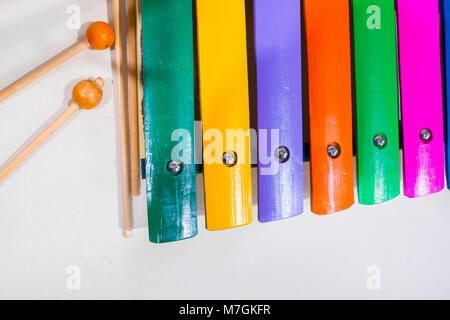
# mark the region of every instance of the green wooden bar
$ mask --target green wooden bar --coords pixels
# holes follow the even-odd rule
[[[145,138],[146,152],[146,167],[149,237],[151,242],[160,243],[180,240],[193,237],[197,234],[196,171],[194,160],[194,74],[192,0],[142,0],[142,41],[143,65]]]
[[[398,93],[395,7],[394,0],[353,0],[352,5],[354,28],[354,54],[357,130],[358,187],[359,199],[360,203],[369,205],[383,202],[394,198],[400,194],[400,168],[399,145]]]

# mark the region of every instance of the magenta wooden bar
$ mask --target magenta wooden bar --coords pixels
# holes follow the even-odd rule
[[[444,165],[443,108],[441,74],[440,39],[439,12],[438,0],[397,0],[399,40],[399,49],[403,134],[404,193],[408,197],[419,197],[438,192],[444,188]]]

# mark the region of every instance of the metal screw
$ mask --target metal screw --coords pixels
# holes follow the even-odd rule
[[[433,138],[433,137],[432,133],[430,129],[424,128],[426,129],[422,129],[420,133],[420,138],[423,142],[423,143],[427,144],[431,142]]]
[[[278,160],[280,163],[284,163],[288,161],[290,157],[290,153],[288,148],[284,146],[279,146],[275,151],[275,156]]]
[[[233,151],[228,151],[224,153],[222,157],[222,161],[226,166],[230,167],[234,166],[237,162],[237,154]]]
[[[327,152],[329,156],[330,157],[334,159],[338,158],[341,153],[341,149],[339,145],[340,144],[334,143],[327,146]]]
[[[384,149],[386,147],[387,143],[387,139],[385,135],[381,133],[381,134],[376,135],[373,140],[375,146],[379,148],[380,149]]]
[[[183,168],[183,164],[180,162],[175,161],[171,160],[167,165],[167,169],[172,175],[176,176],[180,174],[182,172]]]

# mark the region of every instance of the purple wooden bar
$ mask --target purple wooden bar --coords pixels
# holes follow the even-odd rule
[[[258,159],[259,193],[259,221],[266,222],[283,219],[298,215],[303,212],[303,156],[302,123],[301,25],[301,9],[299,0],[259,0],[254,2],[255,42],[257,69],[258,129],[258,143],[259,155]],[[288,159],[282,157],[286,155],[286,149],[289,153]],[[277,142],[277,132],[279,139]]]

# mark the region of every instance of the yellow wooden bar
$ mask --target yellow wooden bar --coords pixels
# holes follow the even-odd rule
[[[249,147],[249,108],[246,33],[245,0],[197,0],[197,13],[200,101],[201,115],[203,124],[204,176],[206,219],[206,226],[208,230],[222,230],[246,225],[252,221],[251,173]],[[223,163],[223,156],[225,152],[236,153],[238,162],[231,168]],[[246,133],[245,138],[229,139],[233,135],[231,129],[236,135]]]

